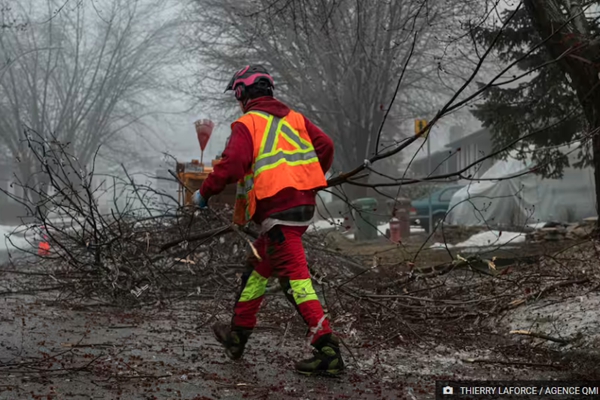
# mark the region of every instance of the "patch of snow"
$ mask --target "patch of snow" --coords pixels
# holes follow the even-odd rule
[[[390,227],[389,221],[388,223],[382,224],[383,225],[378,225],[378,230],[379,236],[383,236]],[[426,231],[422,228],[417,226],[411,226],[410,228],[410,232],[413,233],[422,233]]]
[[[344,218],[329,218],[331,219],[323,220],[318,220],[313,222],[309,227],[307,231],[310,232],[315,231],[319,231],[321,230],[334,228],[338,227],[343,226],[344,222]]]
[[[450,249],[454,247],[456,247],[455,246],[449,243],[445,244],[443,243],[437,242],[430,246],[431,249],[446,249],[446,248]]]
[[[534,229],[538,230],[544,228],[547,223],[548,222],[540,222],[536,223],[528,224],[527,226]]]
[[[378,234],[378,236],[383,236],[385,235],[387,230],[390,228],[389,223],[385,223],[377,226]],[[410,229],[411,234],[422,233],[426,231],[422,228],[417,226],[411,226]],[[354,240],[354,233],[350,233],[348,232],[343,235],[350,240]]]
[[[32,239],[31,238],[31,234],[25,231],[23,227],[11,226],[0,225],[0,251],[4,252],[10,250],[17,250],[16,247],[25,248],[29,246],[28,240]]]
[[[390,227],[390,226],[389,222],[381,225],[378,225],[377,230],[378,228],[379,236],[385,235],[386,231],[391,228]]]
[[[542,341],[542,345],[567,350],[573,347],[580,347],[590,351],[596,351],[600,343],[600,295],[596,293],[589,293],[584,295],[562,300],[558,302],[554,299],[547,299],[533,302],[517,309],[498,322],[494,322],[494,326],[504,325],[506,331],[519,330],[529,330],[572,341],[572,343],[564,347],[552,341]],[[517,337],[524,341],[532,341],[528,336]]]
[[[496,231],[492,230],[479,233],[472,236],[464,242],[459,243],[454,246],[458,248],[473,247],[478,247],[499,246],[509,244],[513,244],[525,242],[527,234],[518,232],[510,232]]]
[[[448,248],[464,248],[487,247],[503,246],[509,244],[523,243],[526,239],[526,233],[498,231],[491,230],[475,234],[465,241],[454,245],[450,244],[446,244]],[[435,249],[443,249],[447,247],[442,243],[436,243],[429,247]]]

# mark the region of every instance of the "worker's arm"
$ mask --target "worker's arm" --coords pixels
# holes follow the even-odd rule
[[[253,143],[250,133],[244,124],[240,123],[234,123],[228,144],[222,154],[222,159],[214,166],[214,170],[206,179],[203,183],[200,189],[200,193],[203,198],[207,200],[212,196],[220,193],[225,189],[226,185],[237,182],[244,177],[251,167],[253,158]]]
[[[332,139],[308,119],[304,116],[306,128],[319,160],[323,173],[327,173],[333,164],[334,156],[334,145]]]

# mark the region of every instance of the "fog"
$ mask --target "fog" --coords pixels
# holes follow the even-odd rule
[[[281,399],[431,399],[466,388],[457,378],[504,393],[518,387],[596,391],[600,335],[600,264],[598,260],[600,185],[600,18],[600,1],[539,0],[0,0],[0,399],[210,399],[232,398]],[[223,153],[235,122],[243,116],[248,136],[239,124],[233,144],[211,173],[190,161],[202,159],[206,166]],[[209,119],[215,125],[203,157],[194,122]],[[236,90],[223,93],[229,80],[239,71]]]

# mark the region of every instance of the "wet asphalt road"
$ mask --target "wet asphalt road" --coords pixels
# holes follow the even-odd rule
[[[404,385],[406,380],[393,369],[403,358],[394,352],[385,351],[380,354],[378,363],[359,368],[348,358],[348,372],[338,378],[306,377],[296,374],[292,368],[294,361],[311,353],[302,339],[303,327],[298,319],[283,341],[284,329],[269,322],[259,326],[247,348],[243,359],[232,363],[206,327],[197,329],[198,321],[205,321],[209,314],[202,312],[197,301],[181,304],[174,308],[139,310],[100,309],[96,306],[80,311],[46,305],[37,296],[19,295],[3,299],[0,311],[0,399],[107,399],[116,400],[179,399],[196,400],[219,399],[295,399],[299,400],[354,399],[368,400],[402,398],[408,389]],[[374,363],[374,357],[354,348],[356,356]],[[430,392],[433,384],[428,381],[423,383]],[[274,315],[266,311],[265,319]],[[415,400],[425,399],[416,395]]]

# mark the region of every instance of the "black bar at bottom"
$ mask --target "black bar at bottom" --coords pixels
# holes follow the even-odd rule
[[[514,399],[575,400],[583,399],[592,400],[600,400],[600,381],[592,381],[588,382],[580,381],[436,381],[436,400],[479,400],[498,399],[503,400]]]

